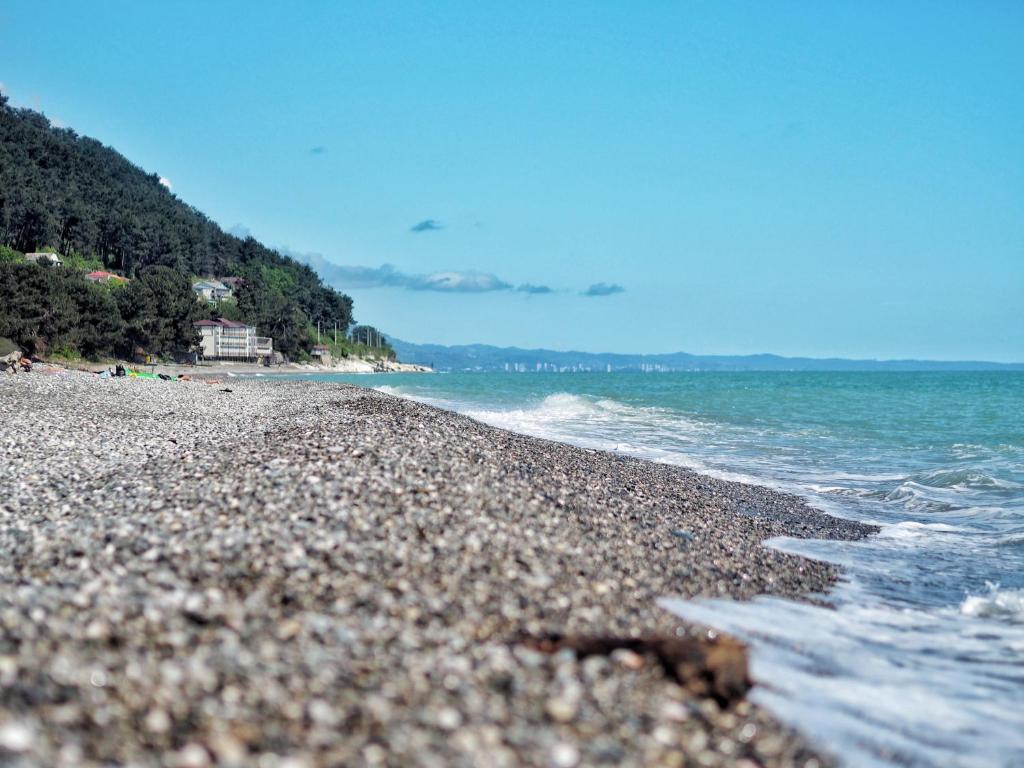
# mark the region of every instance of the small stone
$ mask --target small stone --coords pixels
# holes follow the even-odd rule
[[[277,633],[278,638],[282,640],[290,640],[297,636],[301,630],[301,624],[294,619],[289,619],[284,621],[279,625]]]
[[[621,666],[631,670],[640,670],[644,665],[644,657],[628,649],[615,649],[611,655],[612,660]]]
[[[159,734],[167,732],[171,726],[171,720],[167,713],[161,709],[152,709],[146,716],[144,723],[147,730],[152,733]]]
[[[209,755],[203,746],[194,742],[186,745],[175,754],[173,764],[178,768],[205,768],[210,765]]]
[[[776,735],[770,734],[759,739],[756,743],[757,751],[764,756],[773,757],[781,754],[785,746],[783,739]]]
[[[666,701],[661,708],[661,716],[666,719],[675,722],[686,722],[689,718],[689,712],[685,706],[679,702],[673,701]]]
[[[109,638],[109,628],[106,623],[97,619],[88,624],[85,634],[88,639],[99,641]]]
[[[0,725],[0,750],[16,754],[26,752],[32,748],[35,740],[35,736],[31,728],[26,724],[16,721],[11,721]]]
[[[708,741],[707,735],[702,731],[697,731],[691,736],[689,738],[686,743],[687,751],[692,754],[700,753],[702,751],[707,747]]]
[[[462,718],[458,711],[450,707],[444,707],[437,713],[437,724],[442,728],[446,730],[453,730],[461,726]]]
[[[654,730],[652,734],[655,740],[659,743],[666,746],[670,746],[676,743],[676,735],[674,730],[666,725],[659,725]]]
[[[209,745],[219,765],[232,766],[243,766],[248,755],[244,743],[228,733],[216,733],[209,738]]]
[[[574,745],[566,743],[558,743],[553,748],[551,752],[551,758],[552,764],[558,768],[572,768],[578,764],[580,756],[578,750]]]
[[[379,765],[384,763],[387,758],[387,752],[381,745],[375,744],[370,744],[363,749],[363,757],[367,764],[372,765]]]
[[[571,721],[576,716],[577,710],[577,705],[575,701],[567,697],[555,697],[547,701],[545,709],[549,717],[556,722],[563,723]]]

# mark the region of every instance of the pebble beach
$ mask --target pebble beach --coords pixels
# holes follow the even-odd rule
[[[874,529],[816,512],[794,497],[658,464],[513,434],[440,409],[374,391],[337,384],[235,378],[223,384],[105,379],[81,372],[56,371],[3,376],[0,387],[0,764],[18,766],[130,765],[199,768],[216,765],[292,768],[341,765],[494,766],[826,766],[834,759],[742,698],[727,703],[685,686],[640,645],[590,655],[542,639],[560,637],[708,639],[714,632],[684,623],[656,605],[660,597],[750,597],[763,594],[818,600],[840,576],[835,567],[767,549],[761,542],[777,535],[855,540]]]

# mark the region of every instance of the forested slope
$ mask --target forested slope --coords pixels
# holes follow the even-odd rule
[[[310,348],[308,329],[318,323],[347,330],[352,321],[352,299],[324,285],[314,270],[249,238],[243,240],[225,232],[201,212],[181,201],[160,183],[158,175],[146,173],[114,150],[93,139],[79,136],[71,129],[53,127],[42,114],[12,107],[0,93],[0,245],[18,252],[53,250],[136,279],[155,267],[166,267],[185,278],[193,276],[238,276],[244,278],[233,313],[236,318],[258,326],[260,333],[273,336],[276,348],[292,356]],[[42,307],[31,317],[11,317],[12,309],[0,307],[0,325],[17,326],[22,334],[46,330],[30,328],[33,318],[61,308]],[[18,264],[1,271],[4,281],[21,283],[35,266]],[[125,304],[93,301],[93,309]],[[122,347],[130,342],[116,332],[107,335],[119,339]],[[16,291],[17,284],[0,287]],[[49,344],[63,342],[43,338]]]

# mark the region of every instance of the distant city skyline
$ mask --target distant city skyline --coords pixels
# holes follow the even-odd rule
[[[393,3],[353,6],[314,1],[300,7],[260,2],[155,4],[114,1],[88,6],[36,0],[5,3],[0,12],[0,41],[6,53],[0,86],[12,101],[112,146],[227,229],[298,256],[355,299],[356,320],[418,343],[474,343],[584,351],[957,360],[1024,361],[1024,102],[1024,7],[1019,2],[902,4],[720,3],[437,5],[431,10]]]

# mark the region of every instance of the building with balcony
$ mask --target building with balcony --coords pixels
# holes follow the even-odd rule
[[[232,288],[219,280],[210,278],[195,282],[192,287],[199,301],[205,301],[209,303],[214,304],[223,299],[233,297]]]
[[[206,320],[198,321],[193,324],[201,336],[200,352],[203,359],[248,362],[268,360],[273,356],[273,343],[271,338],[256,336],[257,328],[238,322],[221,318],[217,320]]]

